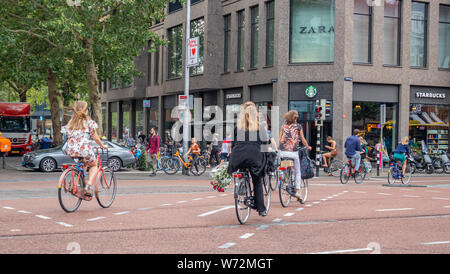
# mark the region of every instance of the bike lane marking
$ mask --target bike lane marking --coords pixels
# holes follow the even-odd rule
[[[225,210],[230,209],[236,207],[233,205],[229,206],[226,206],[216,210],[211,211],[204,213],[198,215],[198,217],[203,217],[211,215]]]

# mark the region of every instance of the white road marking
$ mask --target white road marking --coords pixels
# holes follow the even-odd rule
[[[414,195],[403,195],[404,197],[413,198],[420,198],[420,196]]]
[[[202,198],[196,198],[192,200],[197,201],[204,199]]]
[[[14,232],[19,232],[22,230],[20,229],[12,229],[9,231]]]
[[[322,201],[327,201],[329,199],[324,198],[322,199],[320,200]]]
[[[105,217],[104,217],[100,216],[102,217],[97,217],[89,219],[86,220],[88,221],[95,221],[107,218]]]
[[[449,198],[436,197],[432,197],[432,199],[439,200],[450,200]]]
[[[283,220],[279,218],[276,219],[275,219],[271,222],[280,222]]]
[[[37,217],[43,219],[47,219],[45,220],[50,219],[52,218],[46,216],[40,215],[34,215]]]
[[[2,208],[10,210],[14,210],[14,208],[7,206],[5,206]]]
[[[18,211],[19,213],[30,214],[31,212],[23,210]]]
[[[450,208],[450,206],[444,206],[444,208]]]
[[[226,206],[216,210],[211,211],[198,215],[200,217],[208,216],[228,209],[234,208],[234,205],[231,206]]]
[[[172,204],[161,204],[160,207],[170,206]]]
[[[436,193],[440,193],[440,191],[434,190],[427,190],[424,192],[431,192]]]
[[[143,211],[151,209],[153,207],[147,207],[143,208],[139,208],[140,211]]]
[[[229,195],[227,194],[220,194],[219,196],[223,197]]]
[[[438,242],[427,242],[421,244],[423,245],[433,245],[446,244],[450,244],[450,241],[442,241]]]
[[[300,211],[304,210],[304,208],[297,208],[296,211]]]
[[[382,195],[390,196],[393,194],[383,193],[377,193],[375,194]]]
[[[259,226],[256,230],[264,230],[270,226],[268,225],[263,225]]]
[[[359,249],[340,250],[332,251],[321,252],[309,253],[312,254],[330,254],[347,253],[357,252],[366,251],[371,251],[374,249],[370,248],[361,248]]]
[[[65,227],[72,227],[73,225],[62,222],[58,222],[56,223]]]
[[[311,207],[313,205],[311,204],[306,204],[305,207]]]
[[[315,204],[319,204],[321,203],[317,201],[315,201],[311,203]]]
[[[360,193],[365,194],[368,192],[360,191],[351,191],[355,193]]]
[[[247,233],[241,236],[239,237],[242,239],[247,239],[254,235],[254,233]]]
[[[122,212],[114,213],[114,215],[122,215],[130,213],[130,211],[126,211]]]
[[[215,196],[208,196],[207,198],[209,199],[217,197]]]
[[[221,246],[219,246],[219,248],[224,249],[230,248],[231,247],[235,245],[235,243],[227,243]]]
[[[179,201],[175,203],[178,203],[176,204],[186,203],[188,201]]]
[[[410,210],[414,210],[414,208],[398,208],[396,209],[377,209],[376,211],[380,212],[395,211],[403,211]]]
[[[286,217],[289,217],[294,215],[295,213],[290,212],[283,215]]]

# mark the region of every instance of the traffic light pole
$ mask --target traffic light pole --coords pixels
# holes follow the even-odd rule
[[[317,134],[316,151],[316,177],[319,177],[320,167],[320,160],[321,156],[320,152],[321,144],[321,127],[322,126],[318,125],[317,130]]]

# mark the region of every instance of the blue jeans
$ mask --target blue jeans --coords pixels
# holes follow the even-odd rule
[[[351,156],[346,156],[350,159],[351,159],[353,165],[355,165],[355,170],[359,170],[361,160],[361,156],[357,151],[357,153]]]

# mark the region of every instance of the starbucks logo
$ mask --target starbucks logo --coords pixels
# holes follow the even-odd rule
[[[307,97],[312,98],[316,96],[317,95],[317,91],[316,87],[315,87],[311,85],[307,87],[305,92]]]

